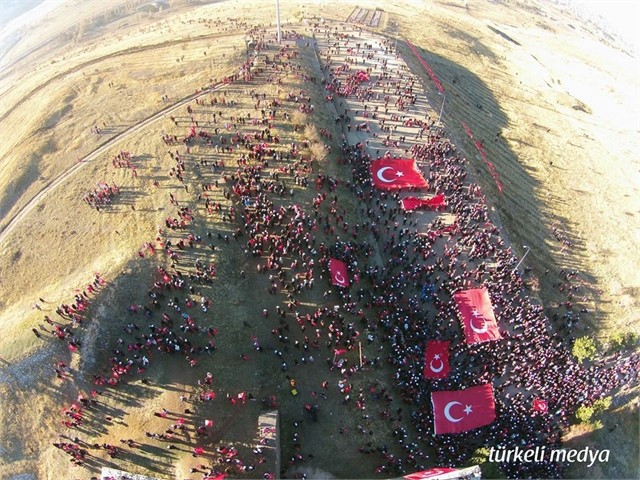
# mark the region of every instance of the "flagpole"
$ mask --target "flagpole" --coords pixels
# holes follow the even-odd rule
[[[276,0],[276,17],[277,37],[277,42],[281,44],[281,34],[280,17],[279,0]]]
[[[526,257],[530,250],[530,247],[523,245],[523,249],[524,247],[527,251],[515,267],[513,272],[517,271],[518,267],[519,267]]]
[[[362,345],[360,341],[359,343],[359,355],[360,367],[361,369],[363,365],[362,354]]]
[[[438,93],[441,94],[443,97],[443,99],[439,115],[438,120],[438,124],[441,125],[441,120],[445,103],[446,97],[447,96],[443,93]]]

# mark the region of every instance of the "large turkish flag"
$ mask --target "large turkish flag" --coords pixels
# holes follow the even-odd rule
[[[492,305],[486,288],[480,288],[460,291],[454,294],[454,299],[460,312],[464,329],[466,343],[472,344],[501,339],[502,338],[498,328]]]
[[[442,391],[432,392],[432,402],[434,414],[434,428],[435,434],[459,433],[480,427],[492,423],[496,417],[492,384],[486,384],[457,391]]]
[[[437,341],[433,340],[427,342],[425,352],[425,362],[423,374],[423,378],[436,379],[446,378],[449,374],[450,370],[449,357],[449,341]]]
[[[382,159],[372,161],[371,166],[371,172],[374,186],[380,189],[388,190],[412,187],[427,187],[427,182],[417,168],[415,160],[411,159]]]
[[[348,271],[346,263],[340,260],[333,258],[329,258],[329,268],[333,285],[344,287],[349,287],[349,278]]]

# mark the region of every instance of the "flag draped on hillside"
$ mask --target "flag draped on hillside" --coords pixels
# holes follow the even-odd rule
[[[435,379],[439,379],[446,378],[449,374],[450,370],[449,357],[449,341],[441,341],[431,340],[426,343],[425,356],[425,361],[423,375],[424,378]]]
[[[417,168],[415,160],[411,159],[382,159],[371,162],[371,171],[373,182],[375,187],[383,190],[388,190],[412,187],[416,187],[423,188],[428,186],[427,182]]]
[[[454,299],[457,305],[462,318],[466,342],[472,344],[501,339],[502,338],[498,328],[492,305],[486,288],[480,288],[460,291],[454,294]]]
[[[496,417],[492,384],[485,384],[457,391],[442,391],[432,392],[432,401],[434,416],[434,428],[435,434],[459,433],[480,427],[492,423]]]
[[[346,263],[342,261],[338,260],[334,258],[330,258],[329,263],[329,268],[333,285],[344,287],[349,287],[349,277]]]

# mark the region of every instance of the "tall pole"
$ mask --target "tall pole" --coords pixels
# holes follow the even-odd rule
[[[443,99],[439,115],[438,120],[438,124],[441,124],[441,120],[443,112],[446,96],[444,93],[442,93]]]
[[[276,17],[277,37],[277,42],[281,44],[281,38],[282,40],[281,34],[280,17],[279,0],[276,0]]]
[[[395,22],[395,44],[394,49],[397,56],[397,50],[398,32],[398,24],[399,23]]]
[[[522,246],[527,250],[526,252],[522,258],[515,267],[514,270],[514,272],[517,271],[518,268],[524,260],[528,253],[529,253],[530,249],[530,247],[526,246]]]

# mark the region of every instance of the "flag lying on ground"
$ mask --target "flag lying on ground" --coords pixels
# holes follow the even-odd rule
[[[431,340],[426,342],[425,357],[425,361],[423,375],[424,378],[435,379],[439,379],[446,378],[449,374],[450,370],[449,357],[449,341],[441,341]]]
[[[493,422],[496,417],[492,384],[485,384],[457,391],[442,391],[432,392],[432,402],[434,414],[434,428],[435,434],[459,433],[484,426]]]
[[[502,338],[498,328],[492,305],[486,288],[480,288],[460,291],[454,294],[454,299],[461,315],[466,342],[472,344],[501,339]]]
[[[417,168],[415,160],[411,159],[382,159],[371,162],[371,171],[373,182],[375,187],[383,190],[388,190],[412,187],[416,187],[423,188],[428,186],[427,182]]]
[[[349,287],[349,277],[346,263],[342,261],[338,260],[334,258],[330,258],[329,263],[329,268],[333,285],[344,287]]]
[[[410,196],[402,199],[401,204],[403,210],[407,211],[411,211],[416,210],[422,208],[428,208],[435,209],[447,206],[446,205],[443,194],[439,194],[429,199],[422,199]]]

